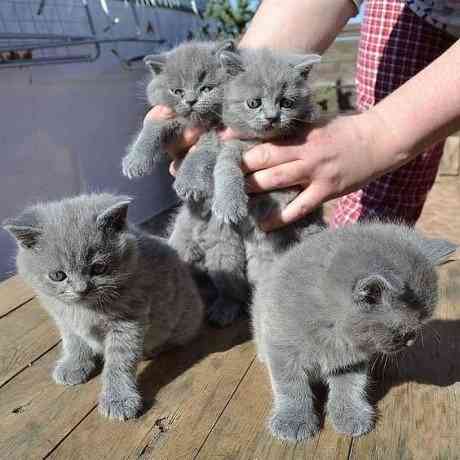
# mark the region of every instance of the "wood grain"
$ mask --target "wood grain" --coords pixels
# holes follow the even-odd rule
[[[1,458],[10,460],[17,459],[35,459],[42,458],[80,422],[84,417],[95,405],[98,386],[96,379],[87,384],[70,387],[55,384],[50,375],[58,355],[58,349],[55,348],[0,389],[0,412],[1,416],[0,443]],[[90,456],[91,449],[84,449]]]
[[[88,452],[79,448],[84,445],[91,445],[91,458],[102,459],[124,458],[174,460],[193,458],[222,412],[231,396],[254,358],[254,351],[248,339],[248,327],[245,322],[225,330],[208,329],[201,338],[184,349],[165,353],[146,365],[139,375],[144,397],[152,407],[138,420],[122,424],[110,423],[103,419],[95,412],[91,413],[52,454],[49,458],[58,459],[88,459]]]
[[[437,319],[432,321],[423,338],[411,352],[401,356],[396,365],[386,369],[382,380],[378,384],[377,392],[384,396],[379,405],[380,419],[375,431],[367,436],[353,441],[350,459],[372,458],[379,459],[456,459],[460,458],[460,327],[460,262],[456,261],[440,268],[443,291],[443,299],[438,310]]]
[[[347,459],[351,439],[335,435],[328,425],[320,434],[308,441],[300,443],[289,443],[279,441],[273,438],[266,427],[271,408],[272,400],[269,378],[263,364],[255,360],[250,369],[216,425],[195,460],[204,460],[221,458],[227,460],[260,460]]]
[[[34,298],[15,311],[0,319],[0,387],[10,378],[23,369],[48,350],[59,342],[59,334],[56,328],[47,314],[39,304],[37,299]]]
[[[33,290],[27,286],[23,280],[18,276],[16,275],[0,283],[0,318],[2,317],[19,306],[32,299],[35,295]]]

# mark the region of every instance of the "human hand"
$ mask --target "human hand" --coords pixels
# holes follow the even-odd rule
[[[170,173],[174,176],[181,160],[189,149],[197,142],[204,130],[197,127],[185,129],[182,138],[176,143],[170,145],[167,150],[171,157],[176,159],[170,164]],[[175,112],[167,106],[157,105],[152,108],[146,115],[144,119],[144,124],[149,121],[154,121],[171,119],[175,117]]]
[[[285,143],[263,143],[244,153],[242,167],[247,174],[247,189],[249,193],[260,193],[299,185],[303,190],[286,208],[276,212],[265,221],[259,224],[263,230],[268,231],[284,226],[301,218],[326,201],[358,189],[385,172],[378,161],[381,156],[373,141],[379,121],[367,112],[359,115],[339,117],[322,126],[316,126],[299,139]],[[227,139],[235,137],[235,133],[228,131],[222,136]]]

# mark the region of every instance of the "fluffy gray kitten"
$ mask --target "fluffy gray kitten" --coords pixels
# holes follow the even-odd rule
[[[375,421],[375,411],[366,398],[369,362],[376,353],[393,354],[413,344],[425,322],[431,318],[438,299],[437,277],[434,266],[439,260],[455,250],[456,246],[442,240],[426,240],[413,230],[399,225],[374,223],[370,224],[358,224],[337,230],[324,231],[310,238],[285,254],[258,284],[254,298],[252,313],[255,341],[259,358],[268,366],[274,398],[274,406],[269,426],[273,435],[279,438],[295,441],[313,436],[320,428],[320,419],[313,407],[313,396],[310,384],[315,381],[325,381],[329,387],[327,410],[336,431],[353,436],[359,436],[373,429]]]
[[[99,399],[99,411],[108,417],[121,420],[135,417],[143,405],[136,385],[136,369],[139,361],[166,346],[184,344],[197,334],[202,323],[203,305],[187,267],[163,240],[146,234],[127,222],[128,197],[105,194],[92,194],[36,205],[27,209],[17,217],[4,222],[4,226],[18,241],[17,266],[19,274],[34,288],[42,304],[54,319],[62,336],[63,352],[52,374],[56,383],[72,385],[86,382],[96,370],[98,359],[103,357],[102,390]]]
[[[190,189],[192,195],[196,187],[200,188],[199,194],[203,195],[202,189],[212,190],[212,213],[218,221],[228,224],[244,238],[246,255],[248,280],[253,285],[278,255],[306,236],[324,229],[321,208],[295,223],[267,234],[259,230],[256,224],[275,210],[283,208],[300,193],[296,188],[255,195],[249,199],[245,191],[245,181],[241,166],[242,154],[252,146],[268,140],[279,140],[301,133],[314,118],[315,112],[307,79],[313,64],[319,61],[319,56],[290,54],[261,49],[256,50],[243,50],[238,53],[225,50],[220,51],[221,63],[231,77],[224,87],[224,98],[222,117],[224,125],[232,128],[246,137],[251,137],[251,141],[238,140],[221,142],[214,136],[214,145],[208,148],[208,165],[205,169],[205,149],[200,156],[188,155],[189,167],[196,170],[198,166],[189,166],[192,161],[200,164],[203,171],[213,170],[213,178],[203,173],[199,185],[195,185],[191,179],[181,187]],[[214,185],[204,186],[205,181]]]
[[[160,104],[170,107],[178,115],[173,120],[161,121],[147,120],[134,142],[128,149],[128,154],[123,160],[123,173],[130,178],[150,173],[157,162],[165,157],[165,148],[179,137],[185,128],[197,125],[208,128],[220,125],[223,93],[222,84],[230,77],[221,65],[219,57],[222,50],[233,49],[234,45],[231,40],[219,43],[205,42],[187,42],[166,53],[146,57],[145,62],[152,72],[152,79],[147,88],[147,97],[152,106]],[[217,299],[208,307],[208,319],[221,327],[230,324],[237,316],[248,297],[245,282],[245,258],[243,244],[239,237],[215,220],[210,212],[210,198],[212,194],[212,182],[205,179],[212,176],[216,152],[208,148],[214,142],[215,131],[204,134],[196,146],[195,155],[186,157],[177,173],[174,188],[177,194],[185,203],[179,212],[169,243],[177,250],[181,258],[191,265],[197,272],[204,272],[210,276],[217,290]],[[193,189],[186,186],[193,182]],[[198,160],[206,157],[206,163]]]
[[[176,177],[174,187],[182,189],[184,202],[175,220],[169,241],[170,245],[176,249],[182,259],[188,263],[198,275],[203,274],[208,275],[217,291],[217,296],[207,307],[207,318],[211,323],[224,328],[233,323],[246,308],[249,301],[249,288],[246,275],[246,256],[244,244],[240,235],[231,224],[224,223],[211,213],[211,200],[213,193],[212,175],[217,153],[214,146],[218,143],[216,132],[211,132],[202,136],[198,143],[196,150],[183,161]]]
[[[147,97],[151,106],[160,105],[165,105],[174,110],[177,116],[173,119],[161,121],[157,120],[147,120],[134,142],[128,149],[128,154],[123,158],[122,165],[123,174],[131,178],[151,173],[155,165],[161,160],[165,158],[166,147],[178,139],[185,128],[193,126],[212,127],[220,124],[222,100],[222,84],[227,77],[219,61],[219,52],[224,49],[233,49],[233,41],[219,42],[202,42],[190,41],[182,44],[170,51],[157,55],[149,55],[143,60],[152,73],[152,79],[147,88]]]

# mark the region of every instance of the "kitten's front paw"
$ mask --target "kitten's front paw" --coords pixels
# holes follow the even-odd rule
[[[230,326],[240,315],[242,310],[241,305],[233,300],[231,300],[224,298],[219,298],[208,308],[207,315],[208,321],[212,324],[222,328]]]
[[[294,415],[284,412],[279,412],[271,416],[269,423],[269,428],[274,437],[283,440],[292,441],[292,442],[305,440],[314,436],[320,429],[320,423],[318,417],[313,414],[309,417],[304,414],[294,414]]]
[[[173,186],[177,194],[182,201],[187,202],[193,201],[194,202],[200,202],[208,198],[212,195],[212,191],[208,190],[204,187],[199,186],[205,184],[198,184],[200,183],[191,184],[186,181],[181,179],[180,177],[176,177]]]
[[[138,415],[142,408],[142,398],[138,393],[134,392],[123,395],[109,390],[100,396],[98,409],[101,414],[111,419],[122,421],[134,418]]]
[[[247,208],[248,199],[246,195],[239,197],[239,199],[229,196],[224,198],[225,200],[214,201],[212,208],[212,213],[221,221],[227,224],[239,224],[247,217],[248,213],[248,206]]]
[[[130,179],[143,176],[151,173],[153,169],[153,162],[152,158],[139,154],[135,155],[129,154],[123,158],[122,163],[122,170],[123,174]]]
[[[336,408],[332,412],[329,408],[329,415],[334,427],[337,432],[355,437],[363,435],[372,431],[375,426],[375,414],[374,409],[367,403],[355,408],[347,408],[343,407],[342,409]]]
[[[53,378],[56,383],[66,385],[75,385],[87,382],[94,373],[96,366],[94,362],[89,360],[87,361],[67,360],[62,362],[57,363],[52,375]]]

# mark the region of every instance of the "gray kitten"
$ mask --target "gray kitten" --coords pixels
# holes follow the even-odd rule
[[[283,208],[300,193],[296,188],[255,195],[249,200],[245,190],[244,175],[240,166],[243,152],[256,144],[269,140],[286,138],[305,131],[306,126],[314,119],[315,113],[307,80],[312,65],[319,60],[319,56],[288,54],[261,49],[257,50],[244,50],[239,54],[226,50],[220,51],[220,59],[228,74],[233,77],[224,85],[224,99],[222,118],[224,125],[255,140],[247,141],[240,140],[220,142],[215,135],[215,145],[209,148],[209,164],[207,170],[213,170],[213,185],[212,212],[218,221],[231,225],[244,238],[247,263],[247,274],[249,282],[253,285],[278,255],[303,238],[324,229],[321,207],[297,222],[279,230],[268,233],[261,232],[256,224],[278,208]],[[203,166],[204,160],[203,155],[195,160]],[[200,180],[212,182],[212,178],[203,176]],[[190,189],[194,187],[190,180]],[[193,154],[188,161],[193,161]]]
[[[315,381],[325,381],[329,387],[327,410],[335,429],[341,433],[357,436],[367,433],[375,426],[375,411],[366,398],[369,362],[376,353],[393,354],[413,344],[425,322],[431,318],[438,299],[437,277],[434,266],[439,260],[455,250],[456,246],[442,240],[426,240],[413,230],[399,225],[374,223],[370,224],[358,224],[334,231],[324,231],[310,238],[285,254],[258,284],[254,298],[252,313],[255,341],[259,358],[267,365],[274,395],[274,407],[270,422],[271,433],[278,438],[296,441],[312,436],[320,429],[320,420],[313,407],[313,396],[310,384]]]
[[[223,93],[222,84],[230,77],[221,66],[219,58],[220,52],[225,49],[233,49],[234,45],[231,40],[219,43],[203,42],[190,42],[182,44],[170,52],[145,57],[145,63],[152,70],[153,77],[147,88],[147,97],[151,105],[163,104],[174,110],[177,115],[173,120],[161,121],[146,121],[136,140],[129,148],[129,153],[123,160],[123,173],[130,178],[150,173],[157,162],[163,158],[166,146],[176,140],[186,127],[199,125],[208,128],[220,125]],[[244,248],[240,238],[215,220],[210,213],[210,203],[208,197],[212,196],[212,182],[205,179],[212,176],[216,152],[209,150],[209,145],[213,144],[215,132],[211,130],[210,134],[204,134],[196,146],[193,158],[189,156],[184,159],[174,182],[174,188],[177,194],[185,203],[180,211],[175,223],[170,243],[178,252],[181,258],[190,264],[196,271],[208,273],[218,291],[217,298],[208,309],[208,316],[211,322],[221,326],[229,325],[238,315],[248,297],[245,282],[245,261]],[[207,163],[198,160],[205,156]],[[211,152],[211,162],[207,158]]]
[[[222,49],[233,49],[233,42],[229,41],[217,43],[192,41],[182,44],[170,51],[157,55],[149,55],[143,60],[152,73],[153,77],[147,88],[147,97],[150,105],[165,105],[174,110],[177,116],[171,120],[158,121],[147,120],[134,142],[128,149],[128,154],[123,158],[122,165],[123,174],[130,178],[145,175],[151,173],[155,165],[165,157],[166,147],[177,140],[181,135],[186,127],[200,126],[209,128],[220,124],[222,100],[222,84],[227,77],[219,61],[219,54]]]
[[[106,194],[92,194],[36,205],[27,209],[17,217],[4,222],[4,226],[18,241],[17,267],[20,275],[35,289],[42,304],[54,319],[62,336],[63,352],[52,374],[56,383],[72,385],[86,382],[96,370],[98,358],[103,358],[102,390],[99,400],[99,411],[108,417],[121,420],[135,417],[143,405],[136,385],[136,369],[139,361],[166,346],[185,344],[197,334],[202,323],[203,304],[188,270],[174,250],[161,239],[147,235],[127,222],[129,197]]]
[[[182,162],[174,183],[176,191],[180,188],[184,191],[183,197],[184,202],[175,220],[169,242],[178,252],[181,258],[191,265],[197,275],[206,274],[210,278],[217,292],[217,296],[207,308],[207,317],[210,322],[221,327],[226,327],[235,321],[248,304],[249,298],[249,287],[246,276],[246,255],[243,241],[233,225],[222,222],[211,213],[211,200],[213,193],[212,175],[216,156],[215,146],[218,142],[216,132],[212,131],[201,137],[197,145],[197,149]]]

